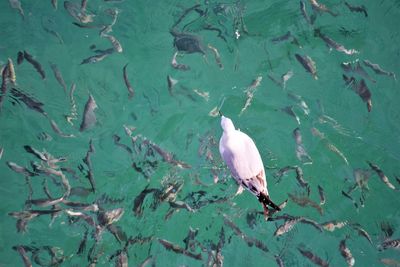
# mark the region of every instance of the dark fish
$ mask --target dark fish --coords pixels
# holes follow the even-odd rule
[[[41,64],[36,60],[34,59],[32,55],[31,55],[26,51],[24,49],[24,57],[29,63],[33,65],[33,66],[43,79],[45,79],[46,75],[43,69]]]
[[[281,36],[276,37],[271,39],[271,42],[275,44],[285,41],[286,41],[291,37],[292,37],[291,33],[289,30],[287,33]]]
[[[63,38],[61,36],[58,32],[54,30],[55,24],[56,24],[52,19],[43,17],[41,23],[43,30],[52,35],[58,40],[60,44],[64,44]]]
[[[46,162],[48,161],[48,157],[43,153],[28,145],[25,145],[24,147],[25,151],[33,155],[42,161]]]
[[[304,180],[304,176],[303,171],[300,166],[295,166],[296,178],[300,186],[306,189],[308,193],[308,195],[310,194],[310,190],[308,182]]]
[[[87,197],[91,192],[92,194],[92,190],[91,188],[87,188],[76,186],[78,187],[72,187],[71,190],[70,195],[73,196]]]
[[[399,250],[400,248],[400,239],[393,239],[391,240],[387,240],[381,243],[380,247],[379,248],[384,250],[388,249],[392,248],[390,249],[395,249]]]
[[[320,199],[320,205],[324,205],[326,200],[325,197],[324,191],[322,187],[319,185],[318,184],[318,188]]]
[[[205,55],[205,51],[204,46],[201,41],[200,38],[194,35],[186,33],[180,33],[172,31],[171,32],[171,33],[174,37],[174,45],[178,51],[188,53],[200,53],[204,55]]]
[[[190,165],[186,163],[181,161],[175,160],[173,154],[172,154],[169,152],[165,151],[160,147],[152,142],[148,140],[144,140],[146,141],[143,141],[143,144],[149,145],[151,147],[162,157],[164,161],[178,167],[185,169],[190,169],[191,167]]]
[[[295,54],[296,59],[298,60],[307,72],[311,73],[314,79],[316,80],[318,79],[317,74],[316,66],[314,61],[308,56],[302,56],[298,54]]]
[[[358,209],[358,205],[356,201],[348,194],[342,190],[342,192],[341,190],[342,195],[351,200],[356,208],[357,209]]]
[[[197,260],[202,260],[202,256],[199,252],[199,254],[195,254],[189,251],[184,249],[177,245],[172,243],[171,242],[164,239],[160,239],[159,237],[158,241],[168,250],[171,250],[175,252],[175,253],[182,254]]]
[[[85,11],[86,9],[88,0],[82,0],[81,3],[81,10]]]
[[[158,189],[151,188],[149,189],[147,185],[146,188],[143,190],[141,192],[134,200],[134,204],[133,211],[136,217],[137,216],[141,216],[143,213],[143,209],[142,205],[145,198],[148,194],[153,193],[159,191]]]
[[[198,233],[199,229],[193,229],[190,227],[189,226],[189,231],[187,235],[183,241],[185,244],[185,248],[186,250],[190,249],[192,251],[196,250],[195,249],[196,242],[195,239]]]
[[[24,57],[24,53],[21,51],[20,50],[17,54],[17,65],[19,65],[23,63]]]
[[[42,107],[44,104],[33,98],[24,93],[23,93],[15,88],[12,88],[11,90],[11,94],[16,98],[22,101],[27,107],[40,113],[47,117],[47,113],[44,111]]]
[[[54,9],[57,10],[58,6],[57,0],[51,0],[51,3]]]
[[[87,239],[88,235],[88,228],[86,228],[86,230],[83,236],[83,238],[80,243],[79,246],[78,251],[76,253],[77,255],[81,255],[84,251],[86,248]]]
[[[291,116],[294,118],[295,118],[296,122],[300,125],[300,120],[296,113],[293,110],[293,106],[288,106],[283,108],[280,110]]]
[[[27,267],[32,267],[32,263],[28,256],[26,251],[24,247],[25,246],[13,246],[13,249],[17,251],[20,255],[24,263],[24,266]]]
[[[64,91],[65,95],[67,91],[67,86],[63,78],[61,73],[58,68],[57,65],[50,62],[50,65],[53,71],[55,77],[59,84],[63,87]]]
[[[93,144],[92,139],[90,139],[89,144],[89,148],[84,159],[83,158],[83,162],[87,165],[88,169],[86,177],[87,177],[89,181],[93,192],[95,192],[95,181],[93,173],[93,169],[91,161],[91,154],[93,154],[95,152]]]
[[[169,75],[168,74],[167,79],[168,89],[171,96],[173,95],[172,89],[178,82],[179,81],[173,78]]]
[[[125,150],[126,151],[131,155],[133,155],[133,153],[132,149],[128,146],[124,144],[120,143],[120,139],[121,139],[118,135],[114,134],[113,137],[114,143],[118,146]]]
[[[387,239],[391,238],[394,232],[394,228],[393,227],[390,223],[386,222],[382,222],[380,225],[381,230],[384,232],[385,236],[386,240]]]
[[[350,78],[345,75],[343,75],[343,79],[345,80],[346,84],[346,85],[351,86],[352,90],[358,94],[363,101],[364,102],[366,102],[368,111],[369,113],[372,109],[372,103],[371,96],[372,96],[370,91],[366,84],[364,79],[362,79],[358,84],[354,77],[350,77]]]
[[[355,262],[355,260],[350,250],[346,245],[346,241],[348,237],[344,238],[346,239],[341,240],[339,246],[339,250],[341,254],[346,261],[347,265],[350,267],[354,266]]]
[[[313,24],[311,20],[306,11],[305,5],[303,1],[300,1],[300,9],[303,16],[309,25],[312,25]]]
[[[365,17],[368,17],[368,15],[366,7],[363,5],[359,6],[355,6],[351,5],[347,2],[345,0],[345,5],[348,7],[351,12],[353,12],[364,13]]]
[[[85,105],[82,122],[81,121],[80,130],[81,132],[86,130],[91,127],[96,123],[96,116],[94,112],[97,107],[96,103],[92,95],[90,93],[88,100]]]
[[[119,208],[115,209],[106,211],[102,211],[98,213],[97,219],[99,223],[99,225],[103,226],[107,226],[116,222],[122,217],[124,213],[124,209],[122,208]]]
[[[3,103],[7,93],[8,83],[8,65],[6,65],[3,69],[1,74],[2,78],[2,82],[0,90],[1,90],[0,95],[0,112],[2,109]]]
[[[316,36],[322,39],[327,45],[327,46],[340,52],[342,52],[348,55],[352,55],[360,52],[354,49],[346,49],[343,45],[338,43],[321,32],[320,29],[315,29],[314,32],[314,36]]]
[[[128,63],[123,67],[123,76],[125,83],[126,86],[128,90],[129,94],[129,99],[131,99],[134,95],[134,91],[128,79],[127,73],[127,69]]]
[[[373,244],[372,240],[370,236],[366,230],[362,228],[360,224],[350,224],[351,227],[356,230],[359,235],[362,236],[368,240],[371,245]]]
[[[394,78],[395,81],[396,79],[396,77],[394,72],[390,72],[382,69],[378,64],[375,64],[367,60],[363,60],[363,62],[366,66],[370,68],[377,74],[381,75],[385,75],[390,76]]]
[[[383,182],[390,188],[394,190],[396,189],[392,183],[391,184],[388,178],[378,166],[368,161],[367,162],[373,171],[375,171],[382,181]]]
[[[92,63],[96,63],[103,60],[104,59],[110,54],[108,53],[103,53],[99,54],[96,54],[98,55],[91,56],[83,60],[80,64],[80,65],[85,64]]]
[[[329,266],[328,262],[325,261],[321,259],[321,258],[310,251],[308,250],[306,250],[300,247],[297,247],[298,251],[305,257],[309,259],[310,261],[319,266],[323,267],[327,267]]]

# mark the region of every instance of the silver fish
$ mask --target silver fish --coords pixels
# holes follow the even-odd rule
[[[157,240],[168,250],[171,250],[176,253],[185,255],[194,259],[198,260],[202,260],[202,256],[199,252],[199,254],[195,254],[187,250],[186,250],[175,244],[174,244],[167,240],[158,238],[160,239]]]
[[[377,74],[382,75],[386,75],[392,77],[393,77],[394,80],[396,80],[396,77],[394,72],[390,72],[382,69],[378,64],[375,64],[371,62],[368,60],[363,60],[364,65],[370,68]]]
[[[348,55],[351,55],[359,53],[357,50],[353,49],[346,49],[343,45],[338,43],[321,32],[320,29],[315,29],[314,31],[314,35],[322,39],[327,45],[327,46],[340,52],[342,52]]]
[[[0,160],[1,160],[4,152],[4,148],[2,147],[0,147]]]
[[[125,84],[128,90],[129,94],[128,98],[131,99],[134,95],[134,90],[131,85],[129,81],[127,73],[127,69],[128,63],[123,67],[123,76]]]
[[[296,147],[295,152],[296,152],[296,156],[300,162],[301,161],[304,164],[312,164],[312,159],[308,154],[302,142],[302,138],[301,133],[299,128],[295,128],[293,132],[293,136],[296,143]]]
[[[368,161],[367,162],[373,171],[375,171],[382,181],[383,182],[390,188],[394,190],[396,189],[392,183],[391,184],[388,178],[378,166]]]
[[[391,240],[387,240],[381,243],[380,248],[381,249],[385,250],[388,249],[395,249],[400,250],[400,239],[393,239]]]
[[[257,89],[260,85],[262,80],[262,76],[258,76],[257,78],[253,80],[251,84],[245,91],[246,97],[246,101],[244,106],[241,110],[239,114],[239,116],[242,115],[245,110],[250,106],[255,93]]]
[[[25,16],[24,11],[22,8],[21,4],[19,0],[9,0],[10,5],[13,9],[17,9],[20,14],[23,18],[24,20]]]
[[[303,1],[300,1],[300,9],[303,16],[309,25],[312,25],[313,24],[311,20],[306,11],[305,5]]]
[[[295,225],[300,221],[303,219],[301,217],[297,217],[295,218],[291,218],[293,219],[286,220],[284,224],[278,227],[274,233],[274,236],[279,236],[284,234],[292,230]]]
[[[14,171],[14,172],[23,174],[25,176],[33,176],[37,175],[24,167],[20,166],[13,162],[7,161],[6,163],[8,167]]]
[[[100,61],[101,61],[107,57],[110,53],[103,53],[99,54],[96,55],[92,56],[91,56],[81,61],[80,65],[85,64],[92,63],[90,64],[96,63]]]
[[[76,85],[74,82],[71,86],[69,96],[70,100],[70,104],[71,108],[70,113],[69,115],[65,115],[65,117],[68,123],[69,123],[72,125],[73,125],[73,121],[77,119],[77,110],[75,101],[74,97],[74,93],[76,89]]]
[[[335,17],[339,15],[338,14],[333,12],[324,5],[319,3],[315,0],[310,0],[312,7],[317,10],[321,12],[325,12],[330,14],[331,15]]]
[[[311,74],[315,80],[318,80],[316,66],[315,62],[308,56],[302,56],[298,54],[295,54],[296,59],[298,60],[307,72],[311,73]]]
[[[208,48],[212,50],[217,64],[222,71],[224,68],[223,63],[222,65],[221,57],[218,50],[214,47],[209,44],[208,43]]]
[[[89,97],[88,101],[87,101],[85,106],[84,111],[82,122],[80,126],[80,130],[81,132],[86,130],[91,127],[96,123],[96,116],[94,112],[97,107],[97,105],[92,95],[90,93]]]
[[[90,15],[86,14],[86,10],[82,10],[80,6],[77,4],[69,1],[65,1],[64,3],[64,7],[72,17],[76,19],[78,21],[85,24],[88,23],[93,22],[94,15]]]
[[[56,133],[60,136],[66,138],[71,138],[76,136],[72,134],[65,134],[58,126],[54,120],[50,119],[49,120],[50,124],[54,132]]]
[[[183,64],[178,63],[176,59],[176,58],[178,54],[178,50],[174,55],[171,62],[172,67],[178,70],[186,71],[190,70],[190,66]]]
[[[59,84],[63,87],[64,91],[65,95],[66,94],[67,88],[67,86],[63,78],[61,73],[56,64],[50,62],[51,70],[52,68],[55,77]]]
[[[348,266],[350,267],[354,266],[355,262],[355,260],[350,250],[346,245],[346,241],[348,237],[344,238],[346,239],[341,240],[339,246],[339,250],[341,254],[345,259]]]
[[[346,221],[342,221],[344,222],[333,220],[335,221],[329,221],[321,224],[322,226],[325,230],[333,232],[334,230],[343,228],[344,226],[348,225],[348,222]]]
[[[110,35],[104,35],[104,37],[108,39],[111,43],[115,50],[116,51],[119,53],[122,53],[123,51],[122,45],[121,44],[114,36]]]

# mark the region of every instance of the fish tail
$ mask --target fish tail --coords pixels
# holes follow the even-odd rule
[[[269,206],[278,211],[279,211],[282,209],[272,201],[269,196],[264,193],[260,193],[260,195],[258,197],[259,200],[264,206],[266,208]]]

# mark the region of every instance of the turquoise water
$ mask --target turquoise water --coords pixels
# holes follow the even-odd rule
[[[222,226],[226,237],[221,252],[225,266],[276,266],[274,255],[280,254],[286,266],[312,266],[311,262],[299,253],[298,246],[311,251],[334,266],[346,266],[338,244],[348,235],[346,243],[354,257],[356,266],[382,266],[381,259],[388,258],[400,262],[397,249],[378,250],[385,238],[380,226],[383,221],[391,224],[394,230],[392,239],[399,239],[399,193],[385,185],[366,162],[371,161],[381,169],[396,188],[400,187],[395,177],[400,175],[399,100],[399,83],[390,76],[376,74],[361,62],[368,60],[397,75],[400,67],[399,0],[352,1],[352,5],[364,5],[368,11],[368,18],[361,13],[353,13],[340,1],[324,1],[327,6],[339,15],[335,17],[327,13],[318,14],[314,26],[310,26],[301,14],[298,1],[248,1],[219,3],[214,1],[132,1],[112,2],[89,0],[86,13],[95,15],[90,25],[108,25],[113,21],[107,9],[118,9],[118,16],[111,33],[122,45],[123,53],[114,52],[100,62],[80,65],[81,61],[96,54],[91,50],[112,48],[109,40],[99,35],[100,28],[79,28],[71,22],[77,22],[65,9],[61,0],[57,9],[52,8],[51,1],[21,1],[25,19],[6,1],[0,2],[0,60],[3,66],[10,57],[15,65],[16,85],[9,84],[0,115],[0,146],[4,149],[0,164],[0,212],[0,266],[23,266],[22,258],[12,246],[23,246],[34,265],[51,266],[51,258],[44,246],[55,248],[63,266],[89,266],[94,256],[98,255],[96,266],[114,266],[117,253],[125,248],[130,266],[137,266],[150,256],[156,266],[207,266],[210,251],[216,250]],[[307,192],[298,185],[293,170],[277,180],[276,173],[285,166],[301,166],[310,189],[310,199],[319,204],[318,185],[323,187],[326,197],[322,216],[313,207],[301,207],[291,200],[279,215],[303,216],[319,223],[335,220],[349,224],[340,229],[320,232],[308,224],[298,223],[290,232],[275,238],[274,233],[284,220],[265,221],[262,215],[255,216],[255,222],[249,223],[247,218],[262,208],[255,197],[247,192],[233,198],[237,188],[218,152],[218,143],[221,133],[219,118],[210,116],[210,111],[222,105],[221,111],[233,120],[236,126],[255,140],[264,161],[271,198],[278,204],[288,199],[288,193],[302,196]],[[91,188],[86,173],[88,166],[83,162],[91,139],[95,151],[90,155],[96,191],[84,196],[70,195],[67,200],[83,203],[97,203],[104,211],[124,208],[123,216],[113,224],[128,236],[119,241],[107,230],[96,236],[94,227],[76,216],[67,215],[66,209],[82,212],[96,221],[98,212],[82,211],[59,202],[60,215],[53,220],[47,214],[31,219],[24,234],[17,232],[15,219],[8,213],[30,209],[25,204],[29,195],[29,187],[23,174],[12,171],[6,162],[13,162],[32,171],[31,162],[41,163],[39,159],[25,151],[24,145],[67,159],[53,168],[69,168],[76,172],[76,177],[63,170],[71,187]],[[192,33],[199,37],[205,48],[205,55],[180,53],[176,60],[191,67],[188,71],[174,69],[171,64],[175,50],[170,30],[187,9],[197,4],[198,8],[189,12],[177,26],[178,30]],[[353,76],[359,82],[363,77],[356,73],[345,73],[339,64],[358,61],[374,82],[364,78],[372,96],[372,111],[368,112],[366,104],[343,80],[342,75]],[[30,178],[34,199],[47,198],[42,186],[45,180],[53,199],[65,193],[58,177],[41,174]],[[202,255],[201,261],[165,249],[158,239],[164,239],[182,248],[190,227],[198,230],[191,253]],[[144,198],[141,217],[133,212],[134,201],[146,187],[166,192],[170,183],[183,185],[166,199],[152,192]],[[89,93],[95,98],[97,123],[81,133],[79,129]],[[13,87],[43,103],[47,117],[29,108],[10,93]],[[368,189],[357,188],[350,194],[359,207],[343,195],[355,182],[353,171],[362,169],[369,173]],[[322,39],[315,37],[313,27],[349,49],[356,49],[360,53],[349,55],[328,48]],[[313,163],[304,165],[296,156],[293,130],[298,127],[301,131],[303,144]],[[17,52],[26,50],[42,65],[47,77],[43,80],[27,60],[17,66]],[[226,221],[231,220],[248,237],[258,239],[268,247],[269,253],[247,244]],[[315,61],[318,81],[296,60],[295,54],[307,55]],[[68,92],[74,82],[77,117],[72,126],[65,118],[72,110]],[[263,77],[260,85],[255,88],[251,105],[239,116],[246,101],[246,91],[257,77]],[[156,146],[174,155],[175,160],[189,164],[192,168],[181,168],[173,161],[167,162],[154,150]],[[54,77],[50,63],[56,64],[67,85],[67,94]],[[128,63],[127,76],[135,92],[130,100],[123,77],[123,67]],[[298,45],[289,40],[275,43],[270,40],[289,32],[298,39]],[[284,89],[270,79],[269,75],[278,80],[289,71],[293,72]],[[74,134],[72,138],[63,137],[53,131],[48,118],[53,119],[64,134]],[[218,49],[223,67],[219,67],[208,44]],[[177,209],[169,218],[170,205],[168,201],[191,207]],[[126,247],[128,237],[150,238]],[[301,122],[281,110],[291,105]],[[78,255],[77,250],[87,230],[86,249]],[[303,109],[289,94],[300,96],[309,109]],[[134,145],[123,126],[136,128],[130,135],[138,136]],[[372,243],[358,233],[356,223],[370,235]],[[167,75],[179,81],[169,92]],[[117,135],[128,150],[114,143],[113,135]],[[312,134],[313,126],[325,135],[324,139]],[[31,210],[48,210],[52,208],[32,205]],[[308,15],[313,15],[310,2],[305,0]],[[143,174],[132,168],[133,163],[145,170]],[[146,139],[155,145],[150,150]],[[333,152],[333,145],[341,154]]]

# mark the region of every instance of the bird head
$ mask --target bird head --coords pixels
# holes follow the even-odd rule
[[[221,127],[223,128],[224,132],[228,132],[236,130],[235,129],[233,122],[228,118],[222,115],[221,118]]]

